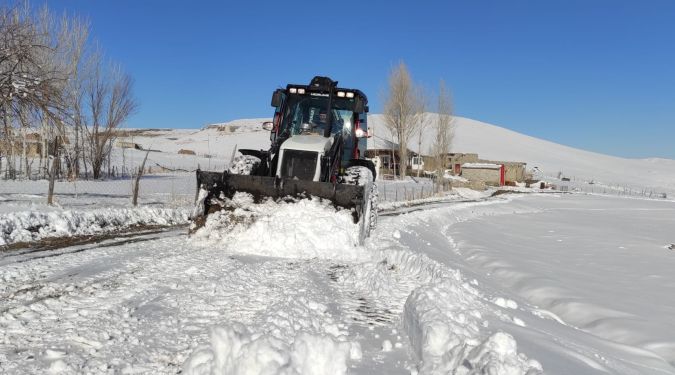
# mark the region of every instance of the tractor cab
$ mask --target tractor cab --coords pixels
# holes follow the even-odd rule
[[[329,181],[339,173],[340,168],[346,167],[351,159],[361,159],[361,150],[365,151],[367,100],[366,96],[359,90],[337,88],[338,82],[326,77],[313,77],[309,85],[289,85],[285,88],[274,91],[271,103],[275,110],[271,133],[272,146],[270,153],[271,158],[271,170],[276,176],[321,181]],[[302,164],[303,173],[295,174],[296,168],[292,168],[292,164]],[[316,159],[312,173],[308,168],[308,158]],[[303,155],[302,161],[292,162],[299,154]]]

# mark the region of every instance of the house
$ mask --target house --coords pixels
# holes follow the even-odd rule
[[[505,168],[503,164],[485,163],[465,163],[461,165],[462,176],[470,181],[491,186],[503,186],[505,183]]]
[[[526,162],[518,162],[500,161],[493,163],[502,164],[505,168],[504,177],[506,182],[521,182],[525,181],[528,177],[526,175]]]
[[[439,168],[453,175],[461,175],[461,165],[465,163],[475,163],[479,161],[477,153],[446,153],[445,155],[443,165]],[[438,169],[436,156],[432,155],[428,156],[423,156],[425,164],[428,166],[427,170],[433,170]]]
[[[365,154],[366,158],[374,159],[378,158],[384,174],[391,173],[396,169],[400,163],[400,158],[398,148],[398,144],[394,142],[375,136],[367,138],[367,148]],[[408,150],[408,165],[411,167],[416,160],[418,166],[424,162],[417,153],[409,149]]]
[[[39,133],[29,133],[25,135],[25,139],[20,136],[15,134],[12,137],[13,147],[9,141],[5,142],[0,142],[0,155],[4,154],[23,155],[25,145],[26,157],[38,157],[42,155],[43,147],[43,140]]]

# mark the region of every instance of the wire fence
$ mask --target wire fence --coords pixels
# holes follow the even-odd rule
[[[438,183],[434,180],[427,178],[413,178],[404,180],[381,180],[377,181],[380,201],[391,202],[399,202],[416,200],[429,198],[437,196],[443,195],[452,189],[452,184],[448,181]]]
[[[131,206],[134,180],[130,175],[98,180],[70,180],[60,179],[55,182],[54,191],[54,202],[64,208],[120,206]],[[195,172],[179,172],[145,174],[140,178],[139,195],[139,205],[155,205],[177,207],[193,207],[197,191]],[[429,198],[445,194],[453,188],[449,182],[437,183],[429,179],[423,178],[414,180],[381,180],[377,182],[379,193],[379,200],[385,202],[401,202]],[[0,179],[0,204],[44,204],[47,200],[49,181],[44,179],[27,179],[5,180]]]
[[[665,188],[645,187],[632,186],[625,184],[596,182],[592,180],[580,179],[575,177],[539,176],[539,179],[547,181],[556,189],[561,191],[620,196],[649,198],[654,199],[665,199],[672,198],[674,189],[669,191]]]
[[[132,200],[134,179],[130,177],[119,177],[99,180],[56,180],[54,187],[54,199],[56,204],[66,208],[72,208],[86,206],[100,207],[115,206],[131,206]],[[196,193],[196,182],[194,173],[160,173],[143,175],[140,180],[139,189],[139,204],[178,207],[188,207],[193,205]],[[13,204],[18,205],[46,203],[49,183],[47,180],[16,179],[16,180],[0,180],[0,204]]]

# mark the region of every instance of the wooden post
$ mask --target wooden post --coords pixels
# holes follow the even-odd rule
[[[149,149],[146,153],[142,163],[138,170],[134,183],[132,203],[134,207],[137,206],[137,200],[139,191],[140,179],[143,174],[145,166],[145,164],[147,160],[149,152]]]

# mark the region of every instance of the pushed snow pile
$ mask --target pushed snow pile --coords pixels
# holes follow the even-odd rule
[[[236,323],[231,327],[217,327],[212,330],[210,344],[196,349],[184,365],[184,373],[190,375],[228,374],[233,375],[283,374],[288,375],[303,374],[324,375],[337,375],[346,374],[348,359],[359,359],[360,351],[348,342],[339,342],[328,336],[299,333],[290,345],[270,335],[252,334],[244,325]]]
[[[350,210],[335,209],[330,201],[315,198],[307,199],[289,199],[277,201],[270,199],[257,205],[250,194],[239,192],[230,200],[226,200],[226,209],[209,215],[204,227],[198,230],[192,237],[193,243],[206,246],[223,245],[230,251],[258,255],[291,258],[316,258],[355,260],[363,257],[363,250],[357,248],[358,240],[358,227],[353,221]]]
[[[141,225],[168,225],[185,224],[189,220],[187,211],[179,209],[153,208],[142,207],[141,208],[125,209],[112,208],[83,211],[66,210],[49,212],[33,211],[14,212],[6,214],[0,214],[0,246],[14,243],[35,241],[46,238],[89,235],[113,232],[118,230]]]
[[[480,329],[484,326],[482,312],[484,310],[469,287],[461,284],[455,279],[448,279],[441,283],[427,285],[414,290],[406,301],[404,315],[404,327],[408,335],[413,351],[420,363],[420,372],[424,374],[434,373],[527,375],[543,373],[541,365],[536,360],[528,360],[526,356],[518,353],[515,339],[507,333],[497,332],[484,339]]]
[[[250,175],[253,170],[255,166],[261,163],[260,159],[254,156],[248,155],[237,155],[234,159],[229,168],[230,173],[237,174]]]

